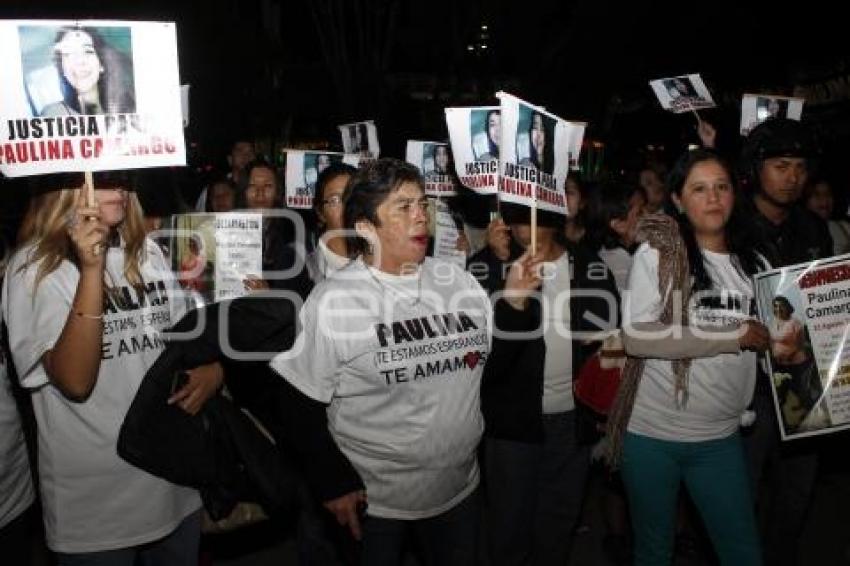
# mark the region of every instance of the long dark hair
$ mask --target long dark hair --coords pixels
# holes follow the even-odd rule
[[[742,276],[747,277],[759,271],[761,267],[758,257],[753,249],[751,233],[741,211],[738,191],[734,184],[733,172],[728,163],[715,152],[705,149],[699,149],[688,152],[680,157],[669,174],[667,181],[668,191],[680,197],[686,181],[694,166],[700,163],[711,161],[718,163],[729,176],[735,193],[735,203],[730,217],[724,228],[724,236],[733,264]],[[698,243],[692,226],[684,212],[674,212],[674,216],[678,223],[687,250],[691,273],[694,279],[694,291],[707,290],[712,287],[712,281],[706,269],[704,257]]]
[[[531,114],[528,130],[529,150],[529,156],[530,160],[541,172],[552,173],[554,169],[554,132],[549,130],[546,118],[542,113],[535,111]],[[534,125],[534,116],[540,116],[544,139],[543,155],[539,155],[532,141]]]
[[[107,44],[96,29],[87,27],[62,27],[56,34],[54,45],[58,44],[68,33],[79,32],[84,33],[91,37],[94,49],[100,62],[102,69],[97,85],[100,104],[104,113],[134,113],[136,109],[134,81],[131,58]],[[90,114],[87,108],[81,108],[77,91],[65,77],[61,54],[57,50],[54,54],[54,60],[58,73],[64,103],[76,112],[83,114]]]
[[[487,112],[485,119],[484,128],[487,139],[489,153],[492,158],[499,158],[500,147],[499,145],[500,141],[494,142],[490,136],[490,131],[489,124],[491,115],[497,115],[501,121],[500,109],[492,109]]]

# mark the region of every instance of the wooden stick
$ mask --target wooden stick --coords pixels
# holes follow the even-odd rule
[[[696,118],[698,125],[702,122],[701,118],[696,109],[693,108],[693,106],[691,106],[691,111]]]
[[[85,181],[86,201],[88,207],[95,207],[95,196],[94,191],[93,176],[91,171],[86,171],[84,174]]]
[[[531,254],[533,257],[536,253],[537,237],[536,231],[537,227],[537,201],[536,194],[532,201],[531,216],[531,240],[530,244],[531,250]]]

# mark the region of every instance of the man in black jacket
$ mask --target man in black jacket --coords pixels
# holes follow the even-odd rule
[[[562,232],[563,217],[538,211],[537,251],[548,264],[541,291],[529,307],[536,331],[533,337],[494,336],[494,348],[514,351],[510,368],[487,361],[482,384],[482,411],[485,419],[484,462],[490,560],[493,565],[533,564],[566,564],[571,536],[579,515],[589,463],[589,446],[579,438],[580,420],[572,394],[572,378],[592,349],[590,335],[617,327],[619,298],[612,275],[598,256],[580,247],[568,247],[555,236]],[[469,261],[469,270],[491,295],[502,290],[505,267],[528,247],[531,234],[527,210],[502,203],[502,214],[508,224],[497,219],[488,229],[488,246]]]
[[[742,171],[749,194],[743,204],[752,220],[753,240],[756,248],[775,268],[832,256],[832,242],[826,224],[800,204],[800,197],[813,167],[817,149],[812,133],[804,124],[791,120],[776,118],[765,121],[751,132],[742,152]],[[771,398],[769,377],[760,371],[753,403],[757,414],[757,421],[745,437],[750,463],[754,494],[758,494],[764,470],[771,470],[773,477],[769,489],[759,504],[767,509],[764,544],[765,564],[797,564],[797,538],[803,527],[817,471],[818,454],[810,441],[803,440],[790,444],[780,443],[775,411]]]

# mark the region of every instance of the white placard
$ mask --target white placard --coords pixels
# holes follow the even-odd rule
[[[380,150],[376,127],[373,120],[364,121],[340,125],[338,126],[341,133],[343,148],[345,153],[350,154],[356,154],[365,159],[377,159],[380,154]]]
[[[709,91],[699,74],[684,75],[654,80],[649,83],[664,109],[678,114],[716,106]]]
[[[565,183],[569,170],[571,138],[575,137],[575,128],[573,124],[509,94],[500,92],[502,129],[500,164],[501,170],[499,193],[499,200],[530,206],[535,206],[539,209],[566,215]]]
[[[445,108],[446,120],[457,175],[462,185],[480,194],[494,194],[498,192],[499,156],[499,145],[501,141],[501,122],[500,109],[497,105],[485,107],[455,108]]]
[[[742,98],[742,105],[740,131],[741,135],[746,136],[759,124],[770,118],[785,118],[800,121],[805,100],[801,98],[779,96],[768,94],[744,94]]]
[[[0,171],[10,177],[69,171],[90,171],[186,165],[175,25],[171,23],[114,21],[0,20],[0,52],[5,55],[0,74]]]
[[[406,161],[416,166],[420,171],[424,179],[426,195],[434,197],[452,196],[457,194],[455,184],[450,172],[451,162],[450,148],[448,144],[439,142],[408,140],[406,150]]]
[[[312,209],[315,192],[315,186],[319,175],[326,167],[335,162],[343,162],[357,168],[361,158],[356,154],[344,154],[336,152],[307,151],[302,150],[285,150],[286,158],[285,181],[285,202],[287,207],[297,209]]]

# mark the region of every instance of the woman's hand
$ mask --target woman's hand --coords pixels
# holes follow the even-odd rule
[[[74,210],[67,215],[67,232],[75,251],[80,264],[80,270],[103,270],[106,245],[105,244],[110,228],[100,220],[100,212],[96,202],[92,208],[86,205],[85,191],[81,190]]]
[[[530,248],[512,264],[507,276],[505,284],[505,300],[513,307],[518,310],[525,310],[528,298],[541,284],[540,270],[543,257],[539,253],[531,257]]]
[[[367,500],[365,491],[359,490],[347,494],[340,497],[323,503],[324,507],[334,515],[338,523],[342,526],[348,526],[352,535],[355,540],[361,540],[362,534],[360,526],[360,517],[361,511],[365,506]]]
[[[267,281],[263,279],[253,275],[248,275],[243,281],[244,288],[248,291],[259,291],[268,290],[270,287]]]
[[[711,149],[715,149],[716,135],[716,130],[710,123],[704,120],[700,120],[697,126],[697,132],[704,148]]]
[[[760,322],[754,320],[750,320],[742,324],[740,331],[739,344],[741,350],[751,350],[757,352],[764,352],[768,347],[770,340],[769,330]]]
[[[217,393],[222,384],[224,376],[223,368],[219,362],[199,366],[186,372],[188,376],[188,382],[168,399],[168,404],[176,404],[190,415],[196,415],[210,398]]]
[[[460,230],[456,242],[456,250],[465,254],[465,255],[469,255],[470,249],[470,245],[467,237],[464,231]]]
[[[491,221],[487,228],[486,235],[487,244],[496,257],[503,261],[508,261],[510,254],[510,228],[506,225],[502,219],[498,218]]]

